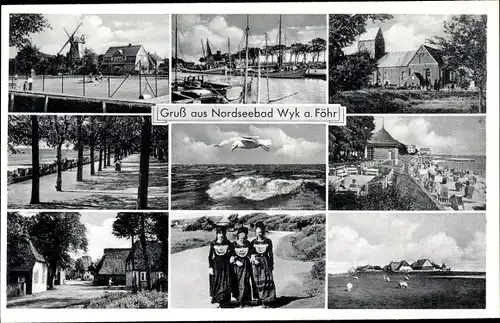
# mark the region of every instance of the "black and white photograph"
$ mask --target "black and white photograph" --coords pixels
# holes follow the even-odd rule
[[[329,213],[328,226],[328,309],[486,309],[486,216],[482,213],[446,214],[392,213],[362,213],[356,214]]]
[[[308,213],[301,211],[285,213],[257,212],[241,213],[201,211],[181,212],[171,214],[171,239],[170,272],[171,278],[170,308],[177,308],[325,308],[325,264],[326,258],[325,225],[325,214]]]
[[[326,129],[325,125],[301,124],[172,124],[171,177],[171,208],[178,210],[326,210]]]
[[[143,213],[131,212],[107,213],[91,211],[87,212],[38,212],[21,211],[7,213],[7,267],[5,272],[7,276],[7,308],[26,309],[76,309],[151,308],[168,308],[168,242],[169,220],[167,213]]]
[[[487,19],[486,15],[401,15],[379,14],[329,14],[329,102],[346,106],[349,113],[486,113],[486,96]]]
[[[326,73],[327,32],[326,15],[312,15],[306,14],[294,15],[258,14],[244,15],[240,14],[220,15],[172,15],[172,103],[212,103],[271,104],[326,103],[327,90]]]
[[[94,112],[102,112],[102,105],[108,103],[117,112],[128,113],[150,112],[150,106],[157,103],[169,103],[170,17],[166,14],[33,14],[10,14],[9,61],[9,89],[10,111],[21,112],[57,112],[61,113],[80,112],[84,109]]]
[[[366,116],[348,116],[346,127],[329,126],[329,210],[389,210],[412,211],[422,210],[461,211],[486,210],[486,118],[481,116],[451,116],[389,116],[380,117]]]
[[[7,199],[8,209],[159,209],[168,210],[168,126],[151,126],[151,116],[99,116],[77,115],[17,115],[8,116]]]

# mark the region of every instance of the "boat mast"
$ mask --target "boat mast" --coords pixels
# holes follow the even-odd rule
[[[230,39],[228,36],[228,66],[229,72],[231,75],[231,54],[230,43]]]
[[[267,92],[267,101],[268,103],[270,99],[269,88],[269,80],[268,63],[268,36],[266,32],[265,34],[266,58],[266,74]]]
[[[260,104],[260,86],[261,74],[260,57],[260,48],[258,49],[257,60],[258,75],[257,82],[257,104]]]
[[[244,82],[244,92],[243,103],[246,103],[247,97],[247,88],[248,68],[248,58],[249,50],[248,46],[249,30],[249,15],[247,15],[247,24],[245,34],[245,41],[246,45],[245,56],[245,63]]]
[[[176,18],[175,37],[175,59],[176,63],[175,70],[175,74],[174,78],[175,78],[176,89],[177,89],[178,79],[177,80],[178,64],[179,66],[178,61],[178,15],[176,15],[175,18]]]
[[[279,17],[279,50],[278,63],[278,67],[281,71],[282,65],[282,55],[281,38],[282,38],[281,31],[281,14]]]

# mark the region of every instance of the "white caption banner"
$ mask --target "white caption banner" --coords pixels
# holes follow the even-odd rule
[[[213,104],[195,105],[171,104],[158,104],[152,108],[152,119],[153,125],[164,125],[170,122],[183,123],[181,122],[198,123],[232,123],[237,122],[270,123],[282,122],[293,123],[329,123],[334,125],[345,126],[346,122],[346,107],[337,104],[299,105],[256,105],[217,105]]]

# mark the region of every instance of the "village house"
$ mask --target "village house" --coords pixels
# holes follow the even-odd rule
[[[413,270],[434,270],[435,268],[431,261],[428,259],[420,259],[416,261],[411,265],[411,266]]]
[[[142,45],[136,45],[128,44],[128,46],[113,46],[108,49],[103,56],[101,68],[105,74],[126,74],[132,72],[138,72],[141,68],[144,73],[154,73],[156,67],[158,67],[162,62],[158,55],[152,55],[147,52]]]
[[[377,131],[367,143],[367,145],[365,148],[365,159],[372,160],[398,160],[398,151],[402,144],[396,140],[383,128]]]
[[[358,51],[366,51],[370,53],[371,58],[375,59],[377,63],[377,70],[372,74],[371,81],[371,85],[393,85],[399,87],[430,87],[439,88],[455,81],[453,72],[447,68],[442,58],[439,50],[427,45],[422,45],[416,49],[407,51],[389,52],[385,52],[385,42],[382,31],[380,27],[369,28],[364,34],[360,35],[358,42]]]
[[[96,276],[94,280],[98,286],[107,286],[110,278],[112,279],[114,285],[126,285],[126,260],[131,249],[129,248],[106,248],[102,257],[96,268]]]
[[[400,261],[391,261],[388,265],[384,267],[385,270],[390,271],[408,271],[408,267],[409,268],[411,269],[410,264],[404,260]]]
[[[130,251],[126,260],[126,283],[127,287],[132,287],[135,278],[136,286],[140,285],[143,287],[147,287],[146,265],[144,260],[143,249],[140,241],[136,241]],[[167,269],[162,266],[162,244],[157,241],[149,241],[147,244],[147,248],[150,257],[151,275],[153,286],[160,278],[164,277],[164,273]]]
[[[83,266],[85,270],[85,271],[82,276],[82,280],[88,281],[92,281],[94,278],[91,268],[92,264],[92,258],[89,256],[83,256],[80,258],[82,261]]]
[[[8,296],[18,296],[28,294],[36,294],[47,290],[48,268],[47,262],[41,253],[36,249],[29,237],[25,236],[18,241],[8,243],[17,243],[15,247],[9,246],[7,249],[8,257],[7,272],[7,281],[8,285],[7,292]],[[15,254],[10,251],[15,250]]]

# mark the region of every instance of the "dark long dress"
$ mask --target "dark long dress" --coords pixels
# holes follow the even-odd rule
[[[230,242],[226,240],[221,243],[214,241],[210,244],[210,250],[208,259],[209,261],[209,267],[213,269],[214,274],[209,276],[210,292],[211,299],[212,304],[216,303],[223,304],[229,303],[231,299],[231,283],[232,269],[229,260],[232,253],[232,250]]]
[[[256,264],[252,264],[252,271],[255,283],[260,299],[265,303],[270,303],[274,301],[276,297],[275,285],[273,277],[274,261],[272,240],[265,238],[261,241],[257,241],[255,238],[251,243],[253,252],[255,259],[260,263]]]
[[[251,286],[250,282],[252,273],[252,269],[250,261],[250,257],[252,253],[252,247],[249,241],[245,241],[243,245],[239,245],[236,241],[232,243],[232,254],[234,257],[234,263],[232,264],[234,276],[233,277],[233,284],[232,292],[233,290],[233,295],[237,300],[239,304],[246,304],[251,302]],[[238,266],[235,261],[240,261],[242,264],[242,266]]]

